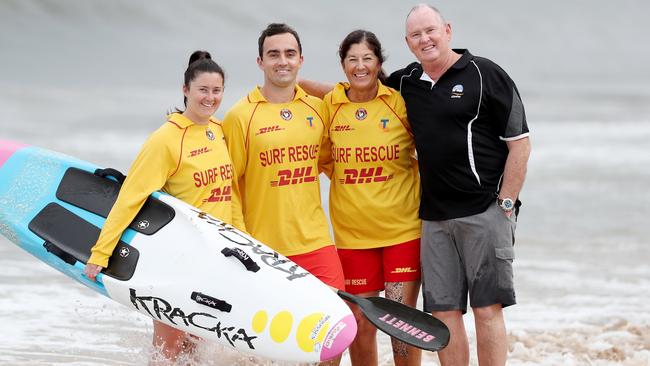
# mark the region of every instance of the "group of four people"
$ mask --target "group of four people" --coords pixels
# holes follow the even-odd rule
[[[235,104],[221,122],[213,117],[224,95],[224,72],[204,50],[191,54],[183,85],[185,109],[169,115],[166,122],[147,139],[131,168],[86,265],[85,274],[92,279],[106,266],[118,239],[152,192],[160,189],[248,233],[301,266],[330,286],[362,296],[375,296],[385,289],[386,297],[415,307],[422,281],[424,309],[443,321],[451,329],[450,345],[438,354],[443,365],[469,364],[469,347],[462,319],[467,307],[468,292],[475,317],[480,365],[505,364],[507,348],[502,308],[515,303],[512,269],[515,221],[530,148],[527,124],[518,91],[506,72],[490,61],[450,47],[451,27],[436,8],[424,4],[413,7],[406,20],[406,42],[418,61],[386,77],[382,69],[384,58],[381,45],[375,34],[360,29],[349,34],[340,45],[339,58],[348,81],[334,85],[296,79],[303,62],[301,42],[295,30],[284,24],[272,23],[259,35],[257,64],[264,73],[264,82]],[[359,330],[350,350],[352,365],[377,365],[376,330],[352,304]],[[165,359],[173,360],[187,348],[187,334],[154,320],[154,345],[160,348]],[[420,351],[393,339],[393,353],[395,365],[420,365]],[[319,172],[324,172],[330,179],[330,214],[335,240],[330,237],[328,223],[320,201]],[[230,173],[211,179],[196,179],[198,173],[216,168]],[[325,363],[338,365],[340,358]]]

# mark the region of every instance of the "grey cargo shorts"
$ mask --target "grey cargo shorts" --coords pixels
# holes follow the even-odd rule
[[[508,218],[495,202],[485,212],[471,216],[441,221],[422,221],[421,255],[424,308],[425,312],[457,310],[467,312],[467,297],[469,293],[470,305],[475,308],[498,304],[504,307],[515,304],[516,300],[514,288],[512,263],[514,259],[513,247],[516,224],[515,212]]]

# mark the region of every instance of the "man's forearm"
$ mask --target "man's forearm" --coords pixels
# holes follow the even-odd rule
[[[509,151],[505,166],[503,180],[499,195],[500,198],[510,198],[516,201],[523,186],[527,170],[527,165],[531,149],[530,141],[528,137],[521,139],[507,142]]]

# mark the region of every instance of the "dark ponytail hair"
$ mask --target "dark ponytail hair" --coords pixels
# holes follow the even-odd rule
[[[380,42],[374,33],[369,31],[359,29],[348,34],[341,43],[339,49],[339,55],[341,63],[343,66],[344,60],[352,45],[356,44],[360,44],[365,42],[370,49],[378,59],[380,65],[383,65],[385,58],[383,49]],[[378,75],[379,80],[383,83],[386,80],[387,76],[382,67]]]
[[[184,86],[189,87],[191,82],[200,74],[206,72],[220,74],[225,82],[225,74],[222,68],[214,61],[213,61],[209,52],[202,50],[197,50],[190,55],[188,66],[184,74]],[[187,98],[184,96],[184,105],[187,106]],[[177,108],[176,109],[177,112],[184,112]]]

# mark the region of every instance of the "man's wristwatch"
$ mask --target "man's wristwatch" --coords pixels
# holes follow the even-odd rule
[[[499,206],[503,211],[508,212],[512,211],[514,208],[514,201],[510,198],[506,198],[502,199],[498,198],[497,202]]]

